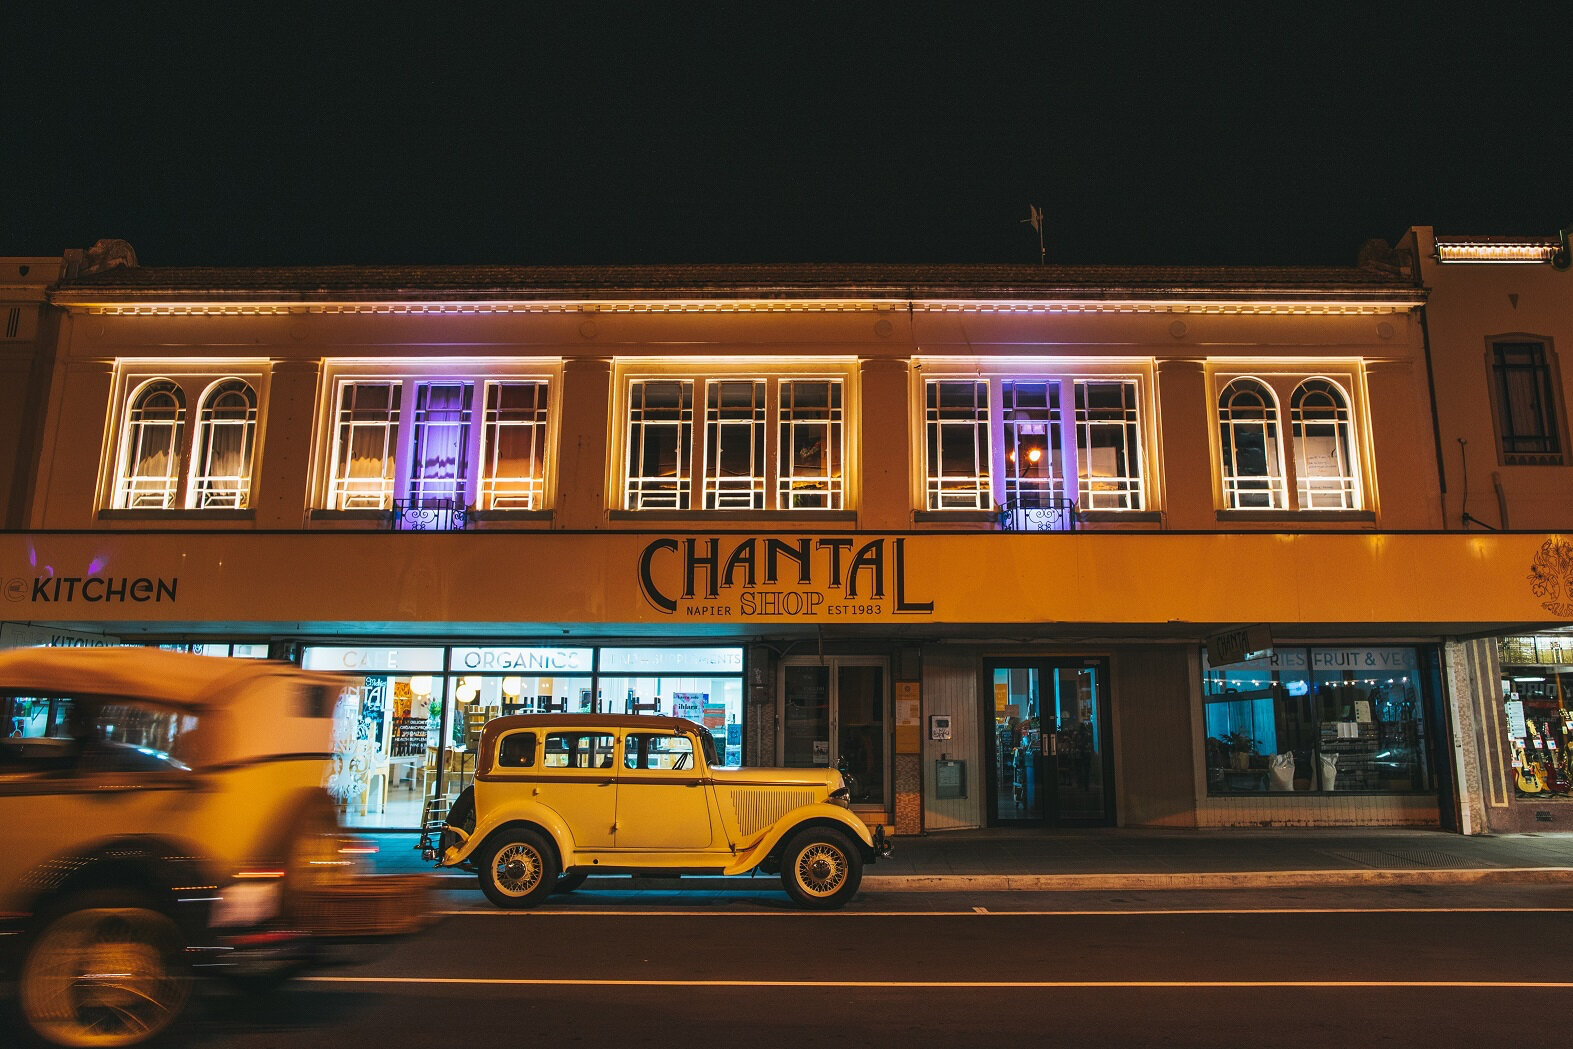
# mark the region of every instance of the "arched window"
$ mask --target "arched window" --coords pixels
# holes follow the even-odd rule
[[[257,415],[257,395],[251,385],[239,378],[228,378],[214,385],[208,392],[200,410],[190,505],[197,509],[242,509],[248,506]]]
[[[1230,382],[1219,395],[1218,412],[1225,504],[1234,509],[1285,509],[1285,490],[1278,430],[1279,426],[1277,406],[1270,392],[1257,380],[1242,378]]]
[[[1353,430],[1347,398],[1334,383],[1322,378],[1305,379],[1293,392],[1290,401],[1291,420],[1297,478],[1297,491],[1300,509],[1359,509],[1361,495],[1355,464]]]
[[[114,496],[114,507],[124,509],[146,508],[167,509],[175,506],[181,467],[181,454],[186,410],[184,394],[178,385],[167,379],[155,379],[140,387],[131,399],[123,434],[119,469]]]

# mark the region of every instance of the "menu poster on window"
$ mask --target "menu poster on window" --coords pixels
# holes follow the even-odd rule
[[[386,696],[387,679],[383,677],[366,677],[361,703],[361,721],[366,730],[366,736],[371,739],[381,747]]]
[[[703,717],[705,704],[708,699],[708,693],[689,693],[677,692],[672,694],[673,712],[675,716],[698,722]]]

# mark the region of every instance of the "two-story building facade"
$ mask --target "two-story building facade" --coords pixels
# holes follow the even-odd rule
[[[0,642],[43,630],[283,657],[345,674],[340,792],[353,824],[414,826],[423,801],[463,784],[474,729],[492,714],[540,708],[675,713],[708,723],[730,762],[840,765],[865,816],[905,833],[985,826],[1433,826],[1485,830],[1470,639],[1553,629],[1573,614],[1532,577],[1565,549],[1557,534],[1462,529],[1442,482],[1424,288],[1405,270],[840,266],[170,269],[125,265],[63,279],[48,292],[60,326],[47,399],[30,405],[43,439],[26,521],[0,536]]]

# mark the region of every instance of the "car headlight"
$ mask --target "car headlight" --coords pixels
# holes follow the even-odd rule
[[[830,792],[827,799],[830,803],[838,805],[845,808],[850,808],[850,791],[844,785]]]

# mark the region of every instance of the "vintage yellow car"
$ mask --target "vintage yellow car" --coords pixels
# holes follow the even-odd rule
[[[341,682],[276,662],[206,657],[139,648],[23,649],[0,653],[0,710],[11,735],[0,739],[0,821],[6,840],[0,855],[0,977],[14,980],[20,1019],[42,1040],[64,1046],[130,1046],[159,1034],[181,1014],[197,973],[221,974],[242,987],[267,985],[320,961],[347,942],[414,930],[429,914],[430,876],[378,876],[363,872],[367,843],[345,836],[326,790],[332,715]]]
[[[524,714],[499,717],[487,722],[480,736],[474,784],[457,797],[445,821],[425,829],[424,853],[442,866],[474,868],[485,895],[500,908],[535,906],[553,892],[570,891],[592,873],[705,874],[778,873],[790,898],[811,909],[841,907],[857,892],[864,864],[890,854],[881,826],[872,831],[850,810],[842,774],[829,768],[718,768],[714,742],[707,728],[686,719],[652,715]]]

